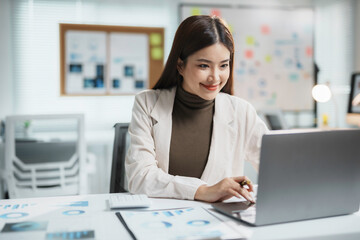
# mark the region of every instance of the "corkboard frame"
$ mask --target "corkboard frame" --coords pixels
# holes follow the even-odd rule
[[[162,72],[164,64],[163,65],[164,53],[164,28],[152,27],[135,27],[127,26],[105,25],[76,24],[75,24],[59,23],[60,51],[60,96],[103,96],[110,95],[108,96],[119,95],[134,95],[134,93],[111,93],[107,88],[106,93],[102,94],[83,93],[81,94],[66,93],[66,58],[65,60],[66,54],[66,32],[70,30],[81,31],[92,31],[96,32],[117,33],[140,33],[148,35],[148,58],[149,88],[153,87],[159,78]],[[151,51],[150,34],[157,33],[161,35],[162,41],[157,47],[160,47],[162,50],[162,54],[160,59],[153,59],[151,56]],[[108,70],[109,60],[109,42],[107,42],[107,65],[104,70],[106,74]],[[108,83],[107,77],[105,77],[105,82]]]

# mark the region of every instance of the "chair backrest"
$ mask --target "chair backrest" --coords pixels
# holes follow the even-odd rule
[[[261,109],[263,110],[258,110],[258,114],[259,116],[265,123],[270,130],[283,130],[288,129],[288,125],[286,121],[283,113],[282,110],[278,109]]]
[[[52,115],[22,115],[10,116],[6,118],[5,146],[5,175],[10,198],[19,198],[70,195],[79,194],[86,190],[86,172],[84,168],[86,161],[86,149],[84,135],[84,116],[81,114],[56,114]],[[28,124],[37,125],[39,131],[34,131],[30,137],[24,130],[22,125],[25,121]]]
[[[128,188],[127,189],[127,184],[125,168],[125,158],[127,151],[129,143],[128,130],[129,123],[118,123],[114,125],[115,131],[114,143],[113,148],[113,157],[111,173],[110,186],[110,193],[127,192]]]

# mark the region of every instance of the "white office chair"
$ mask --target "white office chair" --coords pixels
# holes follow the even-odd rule
[[[86,171],[85,167],[86,159],[86,151],[84,135],[84,116],[80,114],[69,114],[65,115],[24,115],[10,116],[6,118],[5,147],[5,178],[10,198],[18,198],[69,195],[80,194],[86,192]],[[23,123],[27,121],[41,122],[62,121],[75,123],[76,127],[72,127],[72,134],[66,134],[58,130],[63,126],[57,126],[55,134],[56,138],[54,141],[54,131],[50,141],[47,139],[31,138],[25,134],[21,137],[26,137],[19,141],[19,130],[19,122]],[[41,136],[51,136],[45,133],[42,128]],[[58,139],[65,136],[65,140]],[[49,129],[48,125],[45,129]]]

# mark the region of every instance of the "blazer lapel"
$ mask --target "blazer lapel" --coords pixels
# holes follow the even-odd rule
[[[230,99],[228,96],[222,93],[219,93],[215,100],[215,111],[213,121],[213,129],[211,141],[211,145],[207,164],[202,175],[201,179],[211,184],[216,184],[215,179],[219,179],[220,176],[223,176],[224,166],[224,162],[230,160],[233,151],[234,145],[235,136],[236,132],[234,128],[234,116],[235,112]]]
[[[162,90],[156,103],[151,113],[151,117],[155,120],[153,128],[154,139],[156,152],[156,159],[158,162],[158,166],[162,169],[167,173],[169,165],[169,154],[171,137],[172,129],[172,113],[174,102],[175,95],[176,91],[176,87],[166,90]]]

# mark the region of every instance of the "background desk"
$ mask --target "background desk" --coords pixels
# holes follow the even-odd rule
[[[90,195],[63,197],[0,200],[0,229],[3,229],[6,223],[15,223],[31,221],[46,225],[42,231],[13,232],[9,233],[0,232],[0,239],[45,239],[46,233],[65,232],[85,233],[92,230],[95,232],[95,239],[105,240],[118,239],[131,239],[127,232],[114,213],[116,212],[109,209],[108,202],[109,194],[96,194]],[[214,213],[220,218],[225,221],[249,239],[360,239],[360,212],[354,214],[343,216],[275,225],[260,227],[251,227],[240,222],[234,221],[220,214]],[[152,204],[151,209],[166,209],[184,207],[199,207],[211,208],[210,204],[195,201],[191,201],[168,199],[152,199]]]

